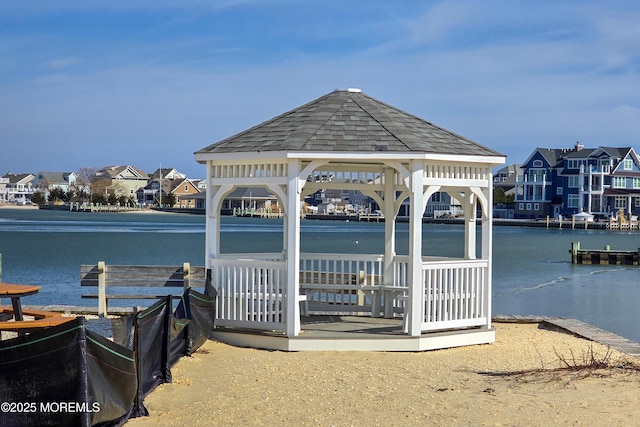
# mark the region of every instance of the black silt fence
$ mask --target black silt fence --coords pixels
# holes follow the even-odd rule
[[[183,295],[176,311],[172,313],[171,295],[161,299],[145,310],[113,322],[114,342],[87,330],[84,318],[78,318],[61,325],[0,342],[0,425],[31,426],[120,426],[130,418],[149,414],[143,404],[144,398],[161,383],[171,382],[171,367],[184,355],[190,355],[205,342],[214,325],[215,313],[215,292],[209,282],[203,294],[188,288]]]
[[[86,330],[84,318],[79,318],[58,326],[17,338],[0,342],[0,425],[31,426],[62,426],[120,425],[128,419],[132,410],[137,387],[135,364],[132,351],[111,342],[103,337]]]

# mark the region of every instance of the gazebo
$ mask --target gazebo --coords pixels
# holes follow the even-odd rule
[[[194,159],[206,165],[207,177],[206,214],[206,264],[218,293],[215,337],[234,344],[286,350],[331,349],[420,350],[493,342],[496,334],[491,324],[492,168],[505,162],[504,155],[368,96],[359,89],[337,90],[249,129],[197,151]],[[300,253],[300,236],[302,199],[320,189],[358,190],[377,202],[384,216],[384,254]],[[277,196],[283,209],[283,251],[279,253],[229,254],[220,251],[220,210],[224,198],[238,187],[263,187]],[[464,212],[464,256],[457,258],[422,255],[423,214],[429,197],[444,191],[461,202]],[[366,334],[371,339],[341,340],[325,336],[315,341],[301,321],[301,314],[349,314],[376,319],[399,320],[393,334]],[[396,255],[396,215],[406,199],[409,203],[409,255]],[[480,228],[476,213],[481,211]]]

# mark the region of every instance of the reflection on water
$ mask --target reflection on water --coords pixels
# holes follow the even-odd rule
[[[44,290],[28,299],[31,304],[88,304],[79,297],[83,292],[79,285],[79,265],[104,261],[108,264],[128,264],[153,265],[189,263],[202,266],[204,262],[204,217],[196,215],[141,213],[85,213],[12,209],[0,209],[0,251],[3,257],[2,281],[8,282],[42,284]],[[612,232],[604,230],[568,230],[510,227],[493,227],[493,312],[497,314],[528,314],[573,317],[640,342],[640,331],[635,327],[640,319],[640,270],[636,267],[571,265],[569,252],[571,241],[580,241],[583,248],[601,248],[608,244],[613,249],[637,250],[640,241],[638,232]],[[384,223],[370,223],[303,220],[301,248],[306,252],[355,253],[384,253]],[[254,219],[222,217],[221,246],[223,252],[276,252],[282,250],[282,221],[277,219]],[[423,237],[424,255],[462,256],[464,231],[461,225],[425,225]],[[409,224],[399,223],[396,236],[398,254],[406,254],[408,250]]]

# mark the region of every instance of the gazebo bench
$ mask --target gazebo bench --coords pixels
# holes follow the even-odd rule
[[[303,315],[308,314],[310,303],[320,308],[321,311],[363,311],[363,303],[362,298],[364,295],[363,290],[365,282],[365,271],[360,271],[356,273],[342,272],[300,271],[300,293],[304,296],[303,303]],[[314,294],[318,295],[314,300]],[[324,295],[324,302],[322,297]]]

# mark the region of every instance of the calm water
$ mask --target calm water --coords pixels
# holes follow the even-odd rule
[[[29,304],[89,305],[92,301],[79,298],[83,291],[79,285],[79,265],[104,261],[108,264],[170,265],[188,262],[197,265],[204,265],[204,217],[196,215],[164,214],[120,214],[78,213],[0,208],[0,252],[2,256],[2,281],[43,285],[41,292],[29,298]],[[583,248],[637,249],[640,245],[640,233],[597,230],[565,230],[516,227],[494,227],[493,314],[529,314],[573,317],[639,342],[640,336],[640,270],[636,267],[598,266],[575,266],[570,263],[569,249],[572,241],[580,241]],[[334,252],[383,253],[384,224],[328,221],[302,221],[302,250],[308,252]],[[249,252],[280,251],[282,247],[282,223],[278,220],[264,220],[225,217],[222,224],[221,246],[223,252]],[[455,225],[426,225],[423,237],[424,255],[462,256],[463,248],[463,227]],[[408,253],[408,224],[398,224],[397,241],[398,254]]]

